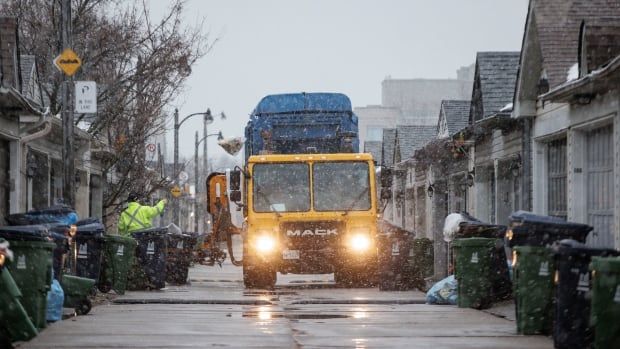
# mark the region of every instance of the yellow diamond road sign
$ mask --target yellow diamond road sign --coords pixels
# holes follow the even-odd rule
[[[81,66],[81,60],[75,52],[71,49],[67,48],[58,56],[54,60],[54,65],[64,73],[68,76],[73,76]]]
[[[176,198],[180,197],[182,193],[180,187],[178,186],[174,186],[170,191],[172,195]]]

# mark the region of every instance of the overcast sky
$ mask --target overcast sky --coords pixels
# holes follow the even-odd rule
[[[355,107],[381,103],[381,81],[387,76],[394,78],[455,78],[457,68],[474,63],[476,51],[520,51],[528,0],[188,0],[185,12],[187,23],[195,23],[201,18],[206,18],[206,27],[211,39],[219,39],[211,52],[198,63],[188,81],[186,91],[171,108],[179,107],[181,117],[210,108],[214,112],[224,111],[229,119],[223,122],[218,120],[210,126],[209,134],[222,130],[225,136],[241,136],[249,115],[260,99],[267,94],[291,92],[342,92],[349,96]],[[180,147],[181,157],[192,158],[194,151],[194,133],[197,128],[202,134],[202,121],[198,118],[186,122],[181,128]],[[153,17],[161,16],[168,5],[165,0],[149,0]],[[209,156],[224,152],[216,145],[215,137],[210,137]],[[168,150],[172,155],[172,139],[170,135]]]

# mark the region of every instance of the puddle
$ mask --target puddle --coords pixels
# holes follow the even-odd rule
[[[274,295],[278,296],[287,295],[297,295],[298,293],[294,291],[274,291],[262,290],[258,290],[256,291],[244,291],[243,294],[245,296],[264,296],[269,295],[273,296]]]
[[[267,311],[260,311],[250,311],[242,313],[242,317],[247,318],[257,318],[261,320],[275,319],[279,318],[283,318],[291,320],[321,320],[330,319],[351,318],[351,316],[342,314],[331,314],[309,313],[286,314],[280,313],[274,313]]]

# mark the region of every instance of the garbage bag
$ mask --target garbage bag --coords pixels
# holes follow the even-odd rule
[[[62,318],[64,299],[64,292],[59,282],[55,277],[52,281],[51,287],[47,294],[47,301],[46,320],[49,322],[53,322],[61,320]]]
[[[12,260],[13,258],[13,253],[9,248],[9,242],[5,240],[1,240],[3,241],[0,241],[0,254],[1,254],[7,258],[8,260]],[[3,263],[0,263],[0,267],[1,267]]]
[[[181,228],[176,225],[177,224],[171,223],[167,226],[168,232],[168,233],[175,234],[182,234],[182,232]]]
[[[235,156],[241,149],[243,145],[243,139],[239,137],[235,137],[237,138],[231,138],[219,140],[218,143],[225,151],[231,155]]]
[[[433,285],[429,290],[426,295],[426,304],[442,304],[457,305],[457,281],[454,276],[455,275],[451,275]]]

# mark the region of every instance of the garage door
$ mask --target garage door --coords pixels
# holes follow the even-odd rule
[[[594,229],[589,238],[588,243],[593,246],[614,247],[613,233],[614,229],[613,214],[614,199],[613,152],[613,126],[610,125],[588,132],[587,137],[587,205],[588,223],[594,227]]]

